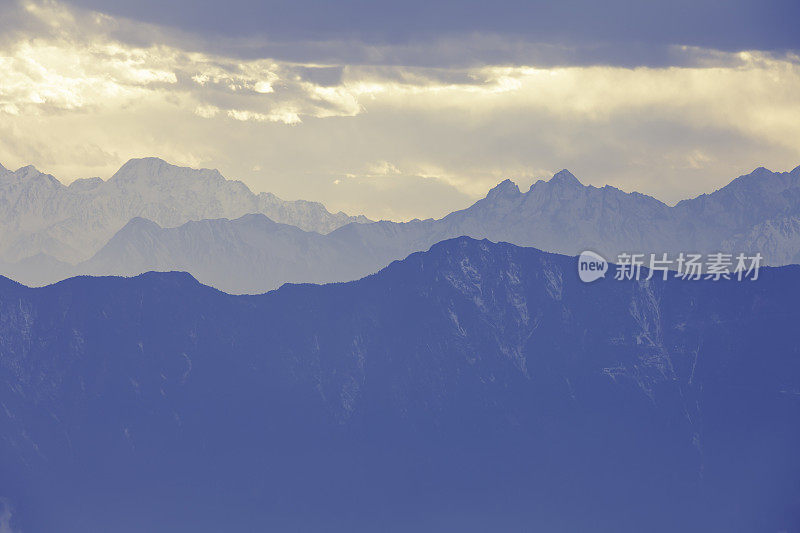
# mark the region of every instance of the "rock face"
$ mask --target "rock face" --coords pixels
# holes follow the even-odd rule
[[[43,174],[31,166],[13,172],[0,168],[0,258],[7,262],[15,262],[42,253],[64,262],[75,263],[89,258],[132,218],[141,217],[149,219],[164,227],[178,226],[188,221],[215,218],[236,218],[249,213],[263,213],[275,221],[294,225],[305,230],[326,233],[350,222],[368,222],[366,218],[329,213],[322,204],[304,201],[286,202],[269,193],[254,194],[242,182],[227,180],[216,170],[198,170],[174,166],[156,158],[132,159],[107,181],[97,178],[77,180],[67,187],[50,175]]]
[[[609,278],[585,285],[577,279],[575,259],[511,245],[457,238],[411,256],[357,282],[323,286],[291,285],[261,296],[231,296],[201,285],[185,273],[151,273],[133,278],[75,278],[43,289],[28,289],[6,279],[0,285],[0,494],[13,509],[12,525],[27,533],[105,531],[619,531],[790,531],[797,524],[800,429],[800,342],[796,334],[800,266],[765,269],[756,282],[615,281]]]
[[[759,252],[768,257],[771,264],[779,265],[800,263],[800,215],[784,215],[757,224],[745,232],[725,240],[722,247],[723,251],[743,251],[752,253]]]

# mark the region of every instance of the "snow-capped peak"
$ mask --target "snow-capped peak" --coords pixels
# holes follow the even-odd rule
[[[261,213],[278,222],[296,226],[306,231],[326,233],[352,222],[370,222],[365,217],[350,217],[343,213],[332,214],[321,204],[313,202],[285,201],[274,196],[256,195],[242,181],[225,179],[217,170],[180,167],[154,157],[128,160],[107,182],[97,178],[75,180],[69,188],[50,175],[41,173],[32,166],[26,166],[14,172],[3,171],[0,192],[8,207],[0,210],[0,260],[15,261],[40,253],[47,253],[63,261],[76,263],[90,257],[133,217],[145,217],[163,227],[175,227],[193,220],[224,218],[234,219],[250,213]]]
[[[127,162],[110,178],[108,182],[123,183],[141,183],[165,185],[180,179],[187,179],[193,181],[200,179],[219,183],[227,181],[216,169],[197,169],[173,165],[159,158],[153,157],[132,159]]]

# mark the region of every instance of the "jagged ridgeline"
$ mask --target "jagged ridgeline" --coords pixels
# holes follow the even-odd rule
[[[241,182],[225,180],[217,171],[179,168],[153,158],[130,161],[109,180],[80,180],[67,187],[29,167],[0,174],[2,190],[0,272],[26,285],[39,286],[77,275],[134,275],[149,271],[187,271],[204,283],[231,293],[262,293],[286,283],[351,281],[372,273],[412,252],[426,250],[436,242],[463,235],[535,247],[548,251],[575,255],[588,248],[612,259],[622,252],[662,253],[695,252],[761,253],[768,265],[800,263],[800,166],[790,172],[776,173],[760,168],[715,192],[669,206],[647,195],[625,192],[610,186],[585,186],[566,170],[547,181],[537,181],[523,194],[511,180],[504,181],[470,207],[442,218],[398,223],[330,213],[318,202],[285,202],[267,193],[253,194]]]
[[[165,227],[175,227],[193,220],[226,218],[234,219],[246,214],[260,213],[277,222],[293,225],[304,230],[325,233],[351,222],[369,222],[365,217],[352,217],[340,212],[332,215],[321,203],[305,201],[284,201],[270,193],[255,194],[241,181],[227,180],[217,170],[177,167],[157,158],[131,159],[106,181],[99,178],[79,179],[66,186],[50,175],[41,173],[31,165],[12,172],[0,167],[0,227],[3,233],[0,243],[0,260],[14,262],[39,254],[44,254],[60,262],[76,263],[90,258],[118,231],[133,218],[142,217]]]
[[[797,334],[800,267],[767,268],[755,282],[614,281],[579,282],[574,258],[509,245],[462,238],[446,241],[355,282],[323,286],[291,285],[261,296],[232,296],[204,286],[184,273],[152,273],[133,278],[74,278],[46,288],[28,289],[6,279],[0,283],[0,490],[22,532],[37,533],[220,531],[467,531],[790,531],[797,525],[800,470],[800,341]]]

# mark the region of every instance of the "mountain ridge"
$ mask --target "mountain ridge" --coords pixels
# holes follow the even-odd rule
[[[130,159],[110,179],[90,178],[74,181],[68,186],[29,165],[13,172],[0,170],[0,229],[4,232],[0,244],[0,258],[6,262],[14,262],[43,252],[65,262],[76,263],[89,258],[132,218],[138,216],[151,219],[164,226],[174,227],[189,221],[223,216],[234,218],[245,214],[261,212],[278,221],[286,222],[308,230],[324,233],[350,222],[369,222],[364,216],[349,216],[342,212],[330,213],[321,203],[305,201],[285,201],[270,193],[253,194],[242,181],[225,179],[217,170],[177,167],[157,158]]]
[[[184,273],[150,273],[134,278],[74,278],[53,286],[31,289],[0,279],[0,472],[0,492],[14,505],[20,528],[29,533],[103,531],[213,531],[316,530],[361,532],[522,530],[534,523],[550,530],[631,531],[790,530],[797,513],[796,489],[800,374],[800,354],[792,326],[799,319],[793,289],[800,285],[800,266],[767,268],[756,282],[578,280],[575,258],[460,236],[413,255],[357,282],[323,285],[287,285],[262,296],[231,296],[206,286]]]
[[[45,284],[77,274],[134,274],[150,270],[188,270],[204,282],[231,293],[261,293],[289,282],[310,282],[319,283],[355,280],[415,251],[425,250],[437,242],[463,235],[543,249],[574,256],[585,250],[594,250],[612,261],[620,253],[667,253],[675,257],[679,252],[763,254],[765,264],[778,265],[800,261],[800,166],[791,173],[774,173],[762,168],[734,180],[715,192],[683,201],[671,207],[648,195],[626,192],[611,186],[585,186],[565,169],[549,180],[537,180],[524,194],[513,181],[505,179],[472,205],[438,219],[417,220],[401,223],[388,221],[360,224],[346,224],[320,237],[244,217],[219,219],[210,226],[188,223],[174,227],[127,224],[94,255],[76,266],[67,266],[42,256],[17,264],[6,262],[1,271],[29,285]]]

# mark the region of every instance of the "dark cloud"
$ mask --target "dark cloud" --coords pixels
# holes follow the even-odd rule
[[[267,36],[276,23],[265,19],[262,30],[226,34],[148,24],[73,8],[48,0],[0,6],[0,162],[13,168],[32,163],[64,179],[111,174],[129,157],[158,156],[178,164],[219,168],[226,176],[242,179],[256,191],[269,190],[282,197],[321,200],[333,209],[391,218],[437,216],[467,204],[504,178],[513,177],[523,187],[566,166],[587,183],[643,191],[669,202],[713,189],[761,164],[777,170],[794,168],[800,161],[800,60],[797,55],[753,51],[733,53],[693,46],[664,46],[657,36],[643,44],[624,44],[625,34],[614,44],[593,42],[588,34],[581,45],[558,43],[554,31],[511,31],[501,38],[489,21],[476,20],[471,33],[454,22],[434,37],[429,19],[405,30],[405,42],[375,32],[390,22],[376,19],[371,32],[358,32],[354,22],[343,23],[343,32],[322,32],[311,41],[290,25]],[[632,64],[656,62],[685,68],[628,68],[606,64],[624,59]],[[307,58],[305,65],[273,58],[268,47]],[[542,68],[561,63],[581,65],[564,68]],[[753,17],[753,28],[760,28],[764,18]],[[490,66],[470,66],[478,58]],[[165,17],[150,17],[164,25]]]
[[[178,0],[167,2],[160,0],[71,0],[76,5],[169,27],[200,36],[222,47],[219,37],[254,40],[248,52],[286,59],[310,60],[313,53],[325,60],[356,62],[370,59],[370,51],[377,52],[378,60],[388,62],[408,60],[402,53],[404,47],[421,43],[446,42],[465,43],[469,35],[487,35],[506,43],[449,52],[460,62],[521,62],[531,64],[531,59],[572,64],[661,65],[670,63],[669,45],[685,45],[729,51],[750,49],[777,52],[800,49],[800,35],[796,25],[800,17],[800,3],[795,0],[760,0],[721,2],[716,0],[628,1],[616,0],[603,2],[587,0],[561,2],[517,0],[473,1],[456,0],[364,1],[293,0],[262,2],[251,0]],[[381,52],[381,46],[392,46],[391,52]],[[417,55],[416,60],[424,62],[426,55]]]

